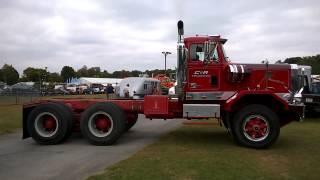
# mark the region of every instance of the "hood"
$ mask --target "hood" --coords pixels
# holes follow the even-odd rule
[[[304,66],[285,64],[248,64],[232,63],[227,66],[227,79],[230,83],[235,84],[241,84],[244,88],[251,89],[266,89],[273,90],[277,92],[296,92],[306,85],[305,81],[309,81],[311,74],[311,66]]]

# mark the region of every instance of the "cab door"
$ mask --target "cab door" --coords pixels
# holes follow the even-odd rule
[[[190,47],[190,57],[188,63],[188,91],[193,92],[216,91],[220,89],[220,85],[221,77],[222,63],[220,63],[217,51],[213,53],[214,58],[213,56],[212,60],[205,60],[204,57],[203,44],[198,43],[200,44],[192,44]]]

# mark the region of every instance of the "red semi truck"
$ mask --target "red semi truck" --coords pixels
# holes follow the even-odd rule
[[[227,40],[217,36],[196,36],[184,38],[183,22],[179,20],[178,25],[177,66],[177,83],[175,96],[161,95],[146,95],[141,99],[55,99],[39,101],[23,105],[23,138],[31,137],[40,144],[59,144],[68,138],[72,132],[79,130],[89,142],[95,145],[111,145],[126,131],[130,129],[136,122],[139,114],[144,114],[146,118],[155,119],[166,119],[183,118],[188,119],[217,118],[231,134],[235,141],[241,145],[254,148],[264,148],[270,146],[277,140],[281,127],[290,122],[300,120],[304,113],[304,105],[294,98],[294,93],[299,87],[299,79],[303,79],[299,67],[286,64],[239,64],[231,63],[226,56],[223,47]]]

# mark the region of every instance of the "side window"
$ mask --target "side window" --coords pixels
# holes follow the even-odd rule
[[[196,61],[196,60],[200,60],[203,61],[204,59],[204,45],[202,44],[192,44],[191,46],[191,50],[190,54],[191,56],[191,60]]]

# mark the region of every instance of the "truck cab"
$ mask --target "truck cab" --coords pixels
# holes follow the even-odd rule
[[[218,36],[198,36],[184,37],[183,22],[178,22],[178,36],[177,85],[176,89],[179,99],[182,104],[182,116],[187,119],[214,118],[221,120],[223,124],[233,136],[236,141],[243,145],[258,148],[265,147],[271,144],[276,140],[282,126],[294,120],[299,120],[303,117],[304,105],[294,98],[295,91],[293,89],[294,82],[301,74],[301,70],[297,65],[260,63],[261,64],[233,63],[226,57],[223,46],[227,40]]]

